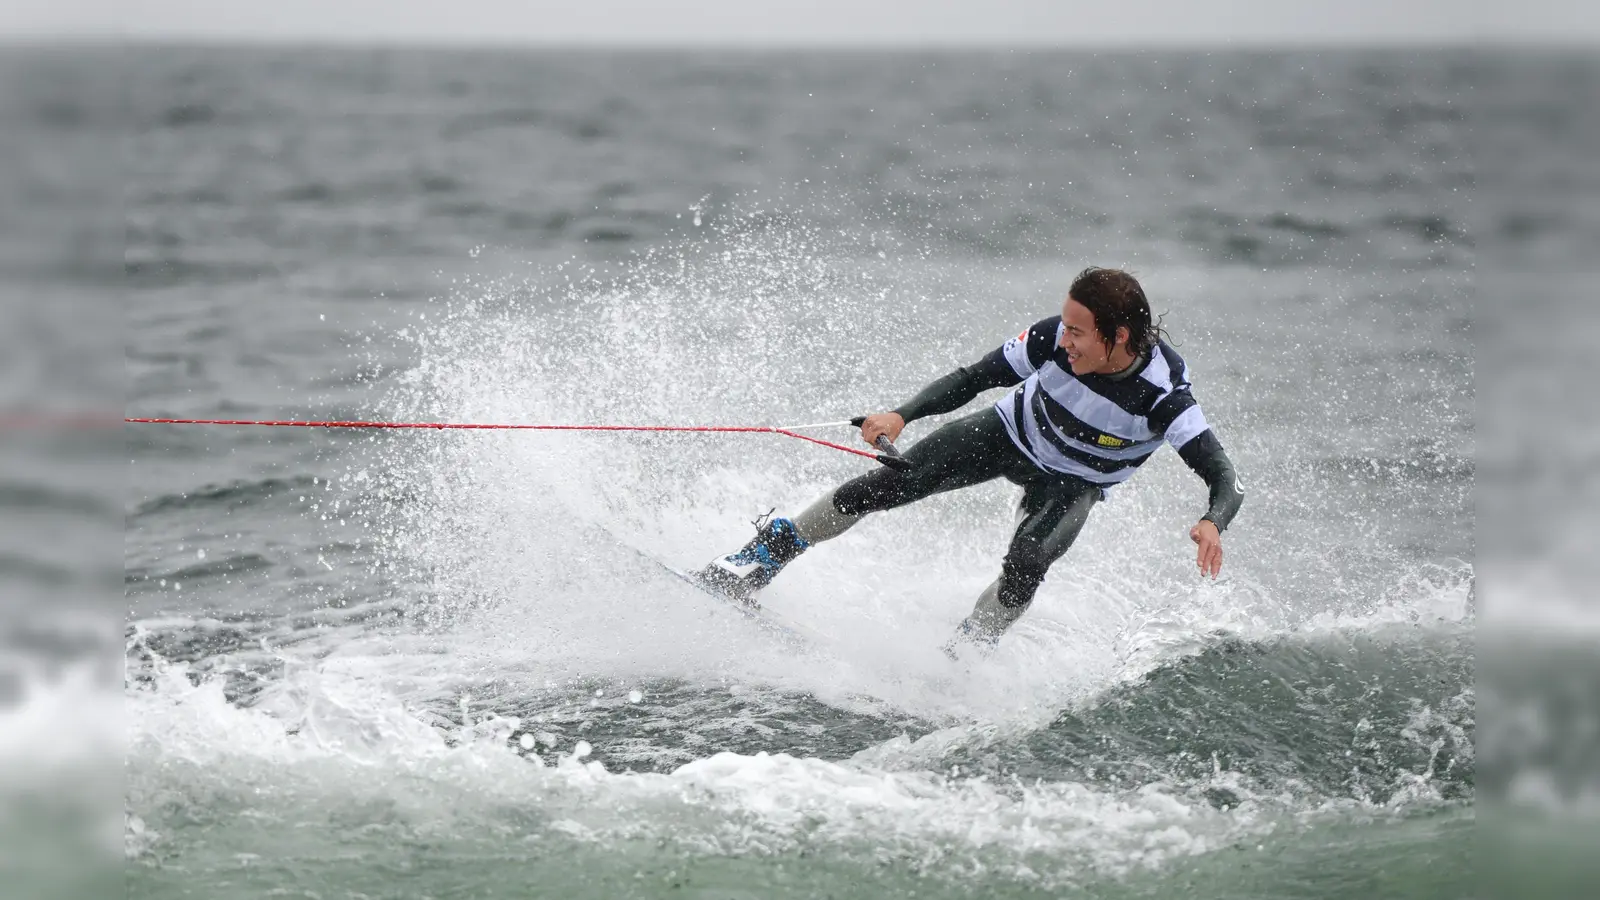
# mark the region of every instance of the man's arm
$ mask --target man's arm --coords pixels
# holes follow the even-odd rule
[[[994,350],[973,365],[961,367],[931,383],[909,401],[892,410],[907,422],[928,416],[951,412],[962,407],[985,390],[1016,385],[1043,365],[1054,352],[1060,318],[1052,317],[1039,322]]]
[[[1201,518],[1215,524],[1219,532],[1226,529],[1242,505],[1244,495],[1238,484],[1236,472],[1230,460],[1213,431],[1208,429],[1184,444],[1178,451],[1184,462],[1204,480],[1209,489],[1210,496],[1208,510]]]
[[[929,384],[908,401],[892,411],[866,416],[861,425],[863,440],[872,445],[880,434],[896,441],[907,423],[916,419],[953,411],[964,406],[984,390],[1013,385],[1022,381],[996,350],[974,365],[961,367]]]
[[[1227,527],[1242,504],[1243,496],[1232,464],[1191,393],[1182,370],[1175,373],[1175,388],[1157,403],[1149,417],[1151,425],[1162,432],[1167,442],[1175,448],[1184,462],[1207,483],[1210,494],[1208,510],[1190,531],[1190,537],[1197,545],[1197,563],[1202,573],[1216,577],[1222,565],[1221,532]]]
[[[1037,323],[972,365],[962,367],[934,381],[906,403],[890,411],[865,417],[861,426],[863,440],[871,446],[880,435],[895,441],[906,424],[913,420],[959,409],[985,390],[1016,385],[1043,365],[1053,353],[1061,317],[1053,317]]]
[[[1183,461],[1205,481],[1210,491],[1210,504],[1201,521],[1210,520],[1219,531],[1225,530],[1242,504],[1243,494],[1239,487],[1234,467],[1191,392],[1184,371],[1174,373],[1175,388],[1156,403],[1149,416],[1149,422],[1179,454]]]
[[[951,412],[964,406],[985,390],[1014,385],[1022,380],[996,351],[975,364],[961,367],[929,384],[908,401],[892,410],[907,423],[928,416]]]

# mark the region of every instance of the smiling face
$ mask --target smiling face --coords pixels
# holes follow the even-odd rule
[[[1067,353],[1072,372],[1077,375],[1097,373],[1108,374],[1120,371],[1133,363],[1133,358],[1127,347],[1129,333],[1126,327],[1118,327],[1115,341],[1108,345],[1096,326],[1095,316],[1089,309],[1072,299],[1069,295],[1063,306],[1062,317],[1064,327],[1059,344]]]

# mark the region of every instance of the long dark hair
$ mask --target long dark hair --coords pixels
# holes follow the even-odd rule
[[[1093,313],[1097,332],[1108,347],[1114,345],[1118,328],[1127,327],[1129,335],[1128,348],[1136,357],[1150,352],[1166,335],[1159,318],[1153,319],[1149,303],[1141,285],[1131,273],[1118,269],[1090,266],[1078,274],[1069,288],[1069,297]]]

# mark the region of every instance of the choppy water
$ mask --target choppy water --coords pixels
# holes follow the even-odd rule
[[[131,896],[665,896],[1443,896],[1469,892],[1474,791],[1473,382],[1464,97],[1473,61],[1453,53],[1144,54],[791,54],[142,49],[130,55],[127,232],[129,414],[191,417],[384,417],[476,421],[775,424],[834,419],[884,407],[1054,310],[1071,275],[1090,262],[1137,269],[1195,373],[1196,391],[1251,488],[1219,584],[1197,581],[1185,532],[1204,504],[1204,486],[1167,453],[1102,507],[993,660],[953,667],[935,650],[998,566],[1016,489],[990,485],[882,516],[795,563],[765,602],[827,637],[805,650],[772,641],[652,569],[634,550],[687,566],[742,542],[756,513],[799,505],[869,463],[778,437],[126,428],[127,890]]]

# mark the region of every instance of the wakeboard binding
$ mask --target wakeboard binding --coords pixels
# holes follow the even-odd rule
[[[694,576],[707,589],[723,595],[748,607],[760,607],[756,594],[773,580],[783,567],[803,552],[810,545],[799,534],[793,522],[786,518],[775,518],[771,511],[753,522],[757,529],[757,535],[739,550],[714,560]]]

